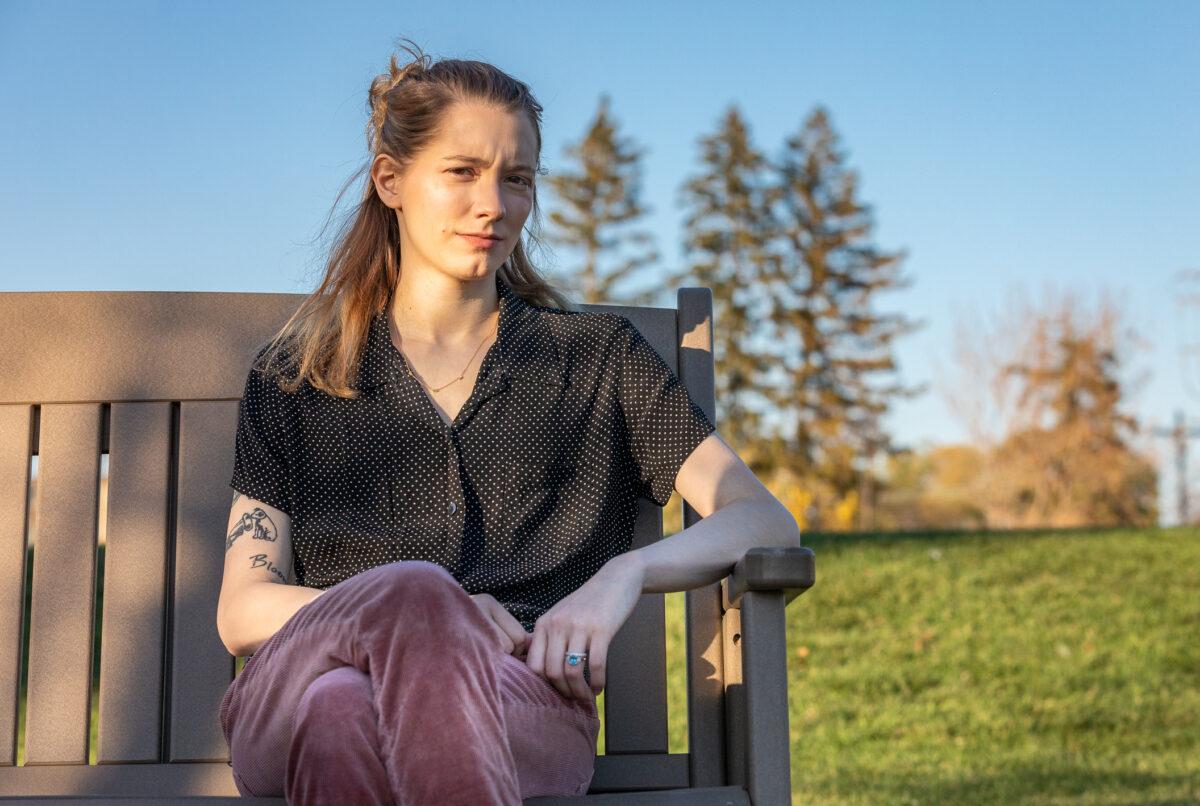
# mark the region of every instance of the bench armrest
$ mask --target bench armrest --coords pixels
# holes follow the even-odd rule
[[[785,606],[815,583],[815,555],[811,548],[804,547],[757,547],[748,550],[736,564],[731,574],[721,581],[723,610],[740,609],[742,595],[748,591],[782,591],[785,595]]]

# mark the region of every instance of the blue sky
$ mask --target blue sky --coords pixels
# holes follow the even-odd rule
[[[1175,274],[1200,267],[1200,8],[1196,3],[604,3],[539,3],[18,2],[0,1],[0,261],[0,290],[176,290],[301,292],[312,288],[323,256],[316,235],[341,184],[364,160],[365,97],[370,78],[384,68],[397,36],[411,37],[433,55],[486,59],[529,83],[544,108],[544,163],[552,171],[563,164],[563,146],[579,137],[605,92],[623,132],[646,149],[644,195],[665,267],[681,263],[679,185],[696,169],[697,143],[731,103],[741,107],[759,147],[773,154],[817,103],[826,105],[861,182],[861,198],[874,207],[880,248],[908,250],[904,268],[912,286],[880,298],[881,310],[901,310],[927,325],[897,345],[904,381],[932,384],[928,394],[898,403],[888,423],[901,441],[914,445],[961,440],[966,432],[937,391],[938,366],[949,366],[956,318],[983,319],[1017,289],[1107,290],[1123,301],[1128,320],[1148,344],[1131,368],[1149,373],[1129,403],[1146,426],[1166,425],[1175,410],[1200,405],[1200,368],[1182,359],[1184,343],[1200,340],[1200,311],[1177,306]],[[1174,488],[1165,440],[1146,441],[1163,461],[1164,494]]]

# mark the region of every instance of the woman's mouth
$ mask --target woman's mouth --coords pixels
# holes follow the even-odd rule
[[[489,249],[502,243],[502,240],[498,238],[483,237],[474,235],[462,234],[459,236],[465,238],[473,247]]]

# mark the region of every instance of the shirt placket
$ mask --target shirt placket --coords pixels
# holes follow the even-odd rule
[[[447,532],[455,538],[455,542],[461,544],[465,513],[462,473],[461,441],[455,428],[451,427],[447,429],[446,449],[447,499],[443,508],[447,524]]]

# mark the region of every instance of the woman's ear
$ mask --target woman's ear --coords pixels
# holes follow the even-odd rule
[[[400,193],[402,182],[402,178],[399,167],[391,157],[385,154],[379,154],[373,160],[370,173],[377,194],[383,203],[390,208],[400,211]]]

